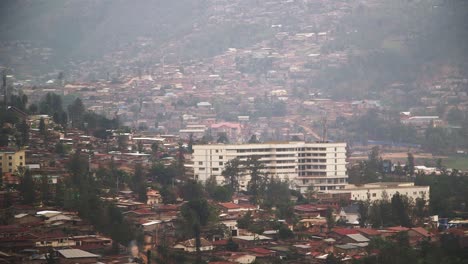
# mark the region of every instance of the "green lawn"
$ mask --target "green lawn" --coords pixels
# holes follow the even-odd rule
[[[447,167],[448,168],[452,168],[460,170],[468,170],[468,156],[453,156],[443,160],[443,165]]]

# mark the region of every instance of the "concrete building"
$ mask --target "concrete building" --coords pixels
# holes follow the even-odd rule
[[[294,142],[287,142],[283,143],[236,144],[225,144],[193,145],[193,161],[194,178],[203,182],[213,176],[221,184],[224,180],[222,173],[227,162],[235,158],[245,161],[250,157],[258,157],[263,164],[267,173],[282,180],[289,180],[292,187],[305,193],[310,186],[319,191],[326,191],[338,189],[343,189],[347,183],[348,176],[346,170],[346,143],[316,143]],[[240,189],[246,189],[250,176],[245,174],[240,177],[239,181]]]
[[[379,200],[386,196],[390,200],[394,194],[398,193],[406,196],[414,200],[417,198],[423,198],[427,200],[429,199],[430,186],[416,186],[411,182],[380,182],[378,183],[371,183],[358,186],[354,185],[348,185],[343,189],[333,190],[329,192],[331,193],[340,194],[349,193],[351,197],[351,200],[362,201],[374,201]]]
[[[1,163],[0,170],[1,168],[0,174],[7,173],[14,173],[18,170],[18,166],[19,167],[25,166],[26,161],[25,160],[25,151],[23,150],[19,150],[17,151],[0,151],[0,165]]]

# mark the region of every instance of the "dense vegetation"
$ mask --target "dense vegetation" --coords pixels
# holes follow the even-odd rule
[[[367,144],[368,140],[375,140],[384,141],[388,144],[394,144],[404,146],[420,145],[429,152],[439,154],[447,154],[454,153],[459,149],[468,148],[468,115],[463,114],[456,122],[457,127],[453,128],[428,126],[427,128],[419,130],[410,125],[401,124],[399,114],[395,112],[384,112],[370,111],[360,117],[346,119],[344,118],[338,118],[333,128],[346,131],[345,136],[341,135],[339,140],[344,140],[351,143]]]
[[[438,73],[442,66],[449,65],[454,68],[454,72],[468,73],[468,65],[464,59],[468,56],[466,49],[468,42],[468,30],[465,26],[468,13],[468,2],[459,0],[439,1],[440,0],[418,1],[395,0],[397,1],[383,1],[373,6],[360,5],[338,25],[335,40],[323,48],[323,52],[347,50],[352,52],[348,64],[338,68],[327,68],[319,80],[324,88],[329,89],[333,96],[339,98],[378,98],[392,83],[402,83],[409,99],[400,107],[407,107],[414,104],[410,91],[424,87],[419,87],[419,81],[431,78]]]

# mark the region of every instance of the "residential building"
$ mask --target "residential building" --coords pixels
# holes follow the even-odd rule
[[[359,224],[359,217],[360,219],[359,209],[357,204],[352,204],[345,207],[342,207],[340,210],[336,220],[348,224],[355,225]]]
[[[25,166],[26,161],[25,154],[25,150],[12,151],[6,150],[4,151],[0,151],[0,162],[1,166],[0,167],[1,171],[0,172],[1,174],[9,172],[9,173],[13,173],[17,172],[19,166],[20,167]]]
[[[204,182],[211,177],[215,177],[218,183],[223,183],[224,179],[222,173],[227,162],[236,158],[245,161],[251,157],[257,157],[264,165],[264,172],[269,174],[282,180],[289,180],[292,187],[305,193],[310,187],[317,191],[321,191],[325,192],[330,190],[343,189],[347,183],[348,176],[346,170],[346,143],[327,143],[285,142],[283,143],[234,144],[220,144],[198,145],[193,145],[193,157],[194,179]],[[250,177],[247,173],[240,177],[239,181],[240,189],[246,189]]]
[[[356,186],[358,185],[346,185],[344,189],[340,189],[329,191],[332,193],[349,193],[351,196],[351,200],[362,201],[374,201],[379,200],[386,197],[386,198],[390,199],[394,194],[398,193],[414,200],[418,198],[423,198],[427,200],[429,199],[430,186],[416,186],[411,182],[379,182],[377,183],[372,183]]]
[[[195,239],[190,239],[176,244],[174,247],[176,249],[180,249],[187,252],[195,252],[196,250],[196,248]],[[213,244],[209,241],[203,238],[201,238],[200,241],[201,242],[200,251],[210,251],[214,249],[214,248]]]

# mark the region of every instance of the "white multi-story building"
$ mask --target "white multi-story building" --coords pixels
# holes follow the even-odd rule
[[[326,191],[344,188],[347,183],[348,176],[346,170],[346,143],[320,143],[288,142],[286,143],[233,144],[220,144],[198,145],[193,146],[193,161],[194,178],[203,182],[213,176],[221,185],[224,180],[222,173],[227,162],[235,158],[245,161],[250,157],[258,157],[265,167],[265,172],[282,180],[288,180],[292,187],[303,192],[307,191],[311,186],[318,191]],[[240,189],[245,189],[250,179],[250,175],[243,175],[239,180]]]
[[[416,186],[411,182],[379,182],[377,183],[372,183],[361,185],[347,185],[344,189],[334,190],[330,191],[330,193],[343,194],[349,194],[351,199],[357,201],[374,201],[382,199],[391,199],[395,193],[399,193],[400,195],[404,195],[411,199],[423,198],[428,201],[429,197],[430,186]]]

